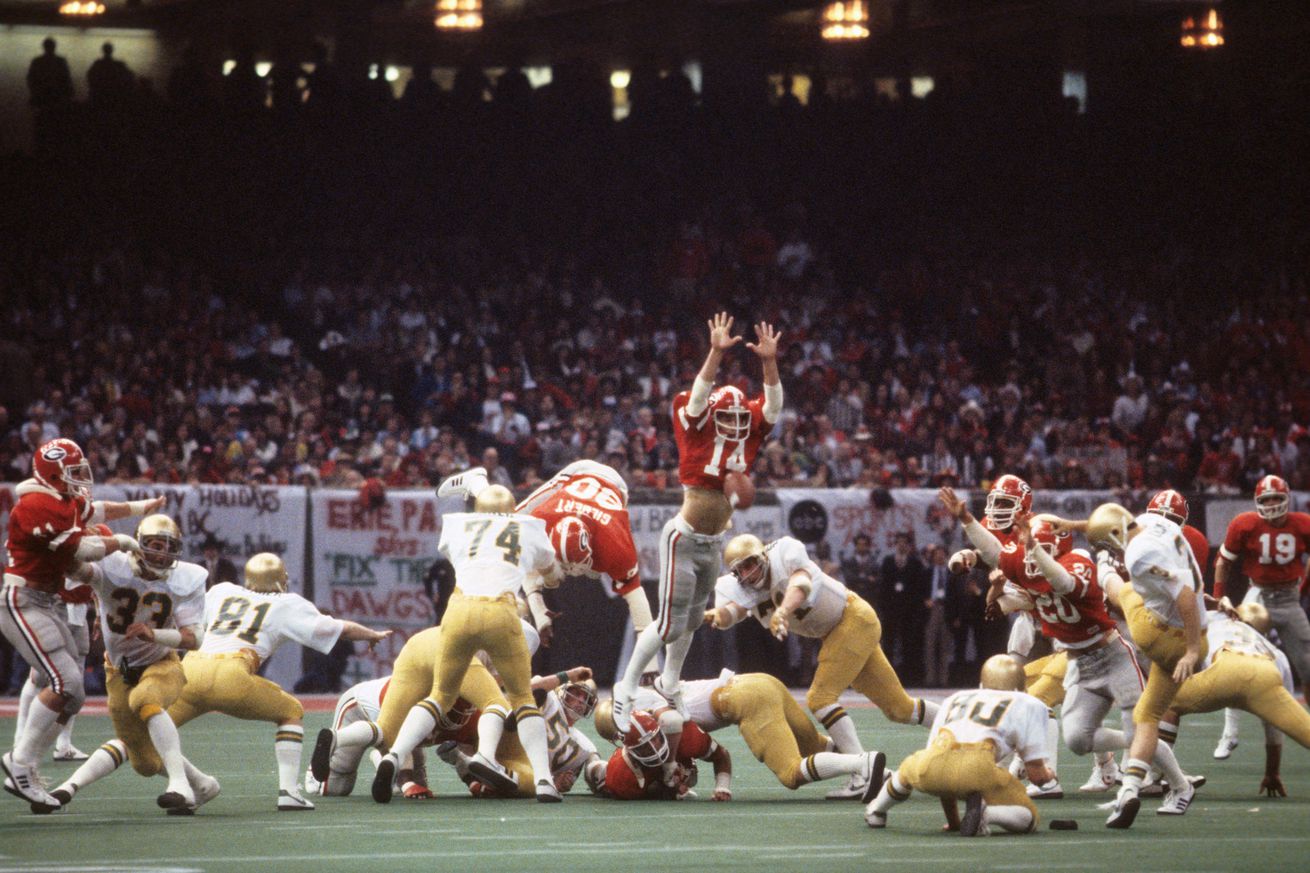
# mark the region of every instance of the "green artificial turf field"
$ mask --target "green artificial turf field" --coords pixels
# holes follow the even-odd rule
[[[920,795],[894,810],[887,830],[868,830],[857,802],[824,802],[828,783],[788,792],[752,757],[733,728],[715,734],[732,752],[736,769],[734,802],[626,803],[592,799],[580,783],[562,805],[472,800],[439,760],[428,765],[438,800],[375,805],[367,794],[373,768],[365,762],[353,797],[318,800],[317,812],[280,814],[274,810],[276,787],[271,728],[211,714],[183,729],[184,750],[199,766],[222,780],[223,794],[192,818],[169,818],[153,804],[164,780],[143,780],[126,767],[77,797],[70,809],[52,816],[34,817],[19,800],[0,794],[0,873],[48,871],[262,871],[318,873],[340,870],[608,871],[737,869],[770,871],[921,870],[1149,870],[1155,873],[1310,870],[1310,752],[1289,744],[1282,773],[1292,797],[1276,801],[1256,796],[1263,765],[1263,734],[1254,718],[1244,715],[1242,745],[1226,763],[1210,759],[1221,716],[1214,714],[1185,721],[1179,756],[1187,770],[1210,778],[1184,819],[1156,817],[1157,799],[1147,799],[1131,832],[1109,832],[1096,805],[1110,795],[1078,796],[1076,789],[1089,773],[1089,763],[1064,752],[1059,762],[1067,799],[1038,803],[1044,820],[1039,835],[966,840],[937,832],[942,820],[937,800]],[[891,725],[874,709],[854,710],[865,743],[886,750],[892,766],[925,740],[923,729]],[[76,725],[76,742],[88,752],[107,736],[108,718],[84,715]],[[1077,832],[1051,832],[1045,827],[1050,818],[1074,818],[1081,827]],[[306,718],[307,739],[328,722],[328,713],[311,713]],[[73,771],[73,764],[46,764],[42,770],[57,782]],[[0,731],[12,732],[13,720],[0,718]]]

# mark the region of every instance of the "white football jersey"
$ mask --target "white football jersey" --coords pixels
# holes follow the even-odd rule
[[[1023,692],[986,689],[957,691],[943,702],[934,721],[928,744],[930,748],[940,731],[948,731],[958,743],[977,743],[989,740],[995,745],[995,758],[1000,761],[1014,751],[1024,762],[1049,759],[1049,751],[1046,746],[1046,735],[1049,713],[1046,705],[1034,697]]]
[[[597,750],[591,740],[576,727],[569,725],[562,704],[554,691],[547,693],[541,711],[545,721],[549,750],[550,768],[553,775],[569,772],[577,773],[594,756],[598,756]]]
[[[341,635],[344,625],[340,620],[323,615],[312,603],[296,593],[267,593],[254,591],[225,581],[216,585],[205,594],[205,636],[200,648],[203,653],[218,654],[250,649],[256,652],[262,662],[272,655],[286,638],[324,653],[330,651]]]
[[[686,681],[681,682],[683,699],[689,719],[707,733],[723,728],[729,724],[716,716],[711,705],[711,696],[715,690],[728,684],[737,675],[731,670],[724,667],[718,677],[710,679]],[[642,686],[634,698],[634,708],[653,711],[670,705],[665,698],[649,686]]]
[[[544,521],[533,516],[484,513],[452,513],[444,516],[438,549],[454,565],[457,587],[464,595],[496,597],[508,592],[517,593],[522,587],[529,572],[546,573],[555,562],[555,552],[547,537]]]
[[[145,580],[136,574],[134,561],[124,552],[115,552],[98,562],[87,564],[92,572],[90,583],[98,595],[100,619],[108,660],[116,666],[125,661],[133,667],[152,665],[174,650],[170,647],[142,639],[126,639],[123,635],[132,623],[141,622],[157,628],[180,628],[202,625],[204,621],[204,588],[208,573],[202,566],[179,560],[165,580]]]
[[[1179,525],[1155,513],[1144,513],[1135,519],[1140,530],[1125,549],[1124,563],[1129,573],[1134,590],[1142,597],[1146,607],[1173,626],[1183,628],[1183,622],[1175,601],[1184,589],[1194,591],[1203,628],[1206,621],[1203,575]]]
[[[1264,657],[1274,661],[1286,679],[1291,676],[1291,668],[1286,655],[1256,630],[1243,622],[1234,620],[1219,611],[1209,614],[1209,622],[1206,628],[1208,650],[1200,669],[1211,667],[1215,655],[1222,650],[1229,650],[1244,654]]]
[[[811,593],[793,615],[790,624],[790,631],[800,636],[822,639],[836,626],[843,616],[849,592],[841,582],[824,573],[809,556],[802,542],[791,537],[782,537],[767,546],[765,552],[769,568],[769,583],[767,589],[759,590],[743,585],[731,574],[720,577],[715,586],[716,608],[732,602],[746,609],[767,629],[773,611],[783,602],[791,574],[804,570],[811,578]]]
[[[352,703],[360,716],[369,721],[376,721],[379,716],[382,699],[392,676],[389,675],[359,683],[346,690],[339,699],[337,706],[338,718],[350,708]],[[338,719],[334,718],[334,727],[339,727],[335,723]]]

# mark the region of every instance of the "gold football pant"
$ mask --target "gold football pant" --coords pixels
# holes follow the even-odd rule
[[[108,709],[116,735],[126,746],[130,763],[139,774],[150,777],[163,771],[163,763],[150,738],[147,722],[156,715],[169,709],[179,697],[187,681],[184,675],[183,667],[176,654],[171,653],[147,667],[135,687],[130,687],[116,668],[106,662],[106,686],[108,694]]]
[[[436,701],[442,712],[449,712],[460,695],[462,683],[476,652],[482,650],[486,652],[504,684],[508,701],[518,718],[541,714],[534,703],[530,685],[531,677],[530,656],[516,607],[514,594],[508,593],[494,598],[464,595],[457,587],[451,597],[443,621],[436,659]]]
[[[1310,748],[1310,714],[1284,687],[1281,673],[1274,661],[1266,657],[1223,649],[1216,654],[1210,667],[1193,675],[1180,688],[1170,707],[1180,715],[1214,711],[1226,707],[1241,709],[1253,714],[1282,731],[1302,746]]]
[[[1038,822],[1037,809],[1016,777],[996,765],[994,747],[989,743],[958,744],[948,731],[942,731],[928,748],[915,752],[900,765],[897,774],[902,783],[933,796],[955,800],[975,791],[981,792],[984,802],[991,806],[1022,806],[1032,814],[1034,831]]]
[[[275,683],[254,673],[258,666],[258,657],[251,649],[239,652],[218,654],[189,653],[183,661],[187,684],[181,696],[168,712],[179,727],[205,713],[217,712],[245,720],[259,720],[280,724],[300,720],[303,715],[303,708],[299,701]]]
[[[729,684],[715,690],[711,696],[711,707],[715,715],[725,721],[736,724],[752,753],[770,769],[784,786],[792,790],[807,782],[802,775],[803,758],[825,751],[827,740],[820,735],[814,723],[779,680],[767,674],[746,674],[735,677]]]
[[[1027,693],[1037,698],[1049,708],[1053,708],[1063,702],[1065,696],[1064,679],[1068,664],[1068,657],[1066,651],[1060,651],[1027,663],[1024,667]]]
[[[915,710],[915,702],[905,691],[898,677],[880,647],[881,625],[875,610],[858,595],[851,593],[841,620],[822,641],[813,682],[807,694],[807,706],[813,713],[837,703],[841,693],[848,688],[853,688],[863,694],[880,708],[886,717],[895,722],[908,723]]]
[[[1135,724],[1157,724],[1168,710],[1179,689],[1179,684],[1173,680],[1172,672],[1186,650],[1186,641],[1183,629],[1169,624],[1145,606],[1143,599],[1128,585],[1124,585],[1120,595],[1120,600],[1134,644],[1146,655],[1153,665],[1141,696],[1134,709],[1133,720]],[[1206,654],[1207,642],[1203,632],[1201,639],[1201,657]]]
[[[411,708],[427,697],[437,698],[439,673],[436,666],[442,627],[432,627],[417,633],[407,641],[394,663],[392,677],[381,705],[377,724],[383,736],[384,748],[390,747]],[[483,711],[496,706],[508,715],[509,707],[494,678],[479,659],[471,658],[458,693],[474,707]]]

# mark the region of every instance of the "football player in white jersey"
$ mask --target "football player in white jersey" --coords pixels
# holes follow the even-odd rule
[[[444,616],[435,665],[437,692],[411,708],[375,775],[372,794],[376,802],[388,802],[399,758],[396,751],[414,749],[436,728],[445,726],[472,658],[479,650],[485,651],[503,683],[517,723],[518,737],[532,767],[536,798],[541,802],[558,802],[563,799],[552,781],[544,719],[532,696],[530,654],[517,609],[517,593],[526,587],[539,587],[540,577],[557,572],[555,551],[547,537],[542,519],[514,514],[514,495],[503,486],[491,485],[477,496],[473,512],[444,515],[439,550],[454,565],[457,583]],[[479,757],[474,772],[481,781],[512,788],[516,785],[502,766]]]
[[[730,540],[723,560],[731,572],[716,580],[714,609],[705,612],[705,622],[723,630],[752,615],[780,640],[791,633],[822,640],[813,681],[807,695],[807,706],[831,736],[839,752],[848,755],[864,755],[853,721],[838,701],[841,694],[851,686],[877,704],[886,717],[898,723],[930,724],[937,708],[933,702],[909,697],[880,647],[881,622],[870,604],[819,568],[798,539],[783,537],[766,546],[756,537],[745,533]],[[860,799],[865,789],[859,772],[854,772],[848,785],[827,794],[829,799]]]
[[[1130,827],[1140,808],[1140,792],[1158,744],[1159,725],[1179,687],[1195,672],[1206,653],[1204,588],[1201,570],[1179,524],[1163,516],[1149,512],[1136,517],[1119,504],[1103,504],[1088,518],[1086,535],[1092,545],[1122,556],[1131,584],[1125,584],[1114,574],[1106,574],[1104,588],[1110,598],[1117,601],[1126,618],[1133,643],[1153,664],[1147,683],[1133,711],[1134,732],[1127,760],[1122,764],[1123,783],[1106,827],[1122,829]],[[1191,792],[1191,785],[1181,771],[1166,775],[1170,783],[1161,810],[1175,809]]]
[[[885,828],[890,808],[908,799],[914,788],[943,799],[949,826],[964,836],[986,836],[994,826],[1013,833],[1029,833],[1037,829],[1038,811],[1017,778],[996,763],[1014,752],[1024,761],[1029,780],[1038,785],[1049,781],[1046,704],[1021,691],[1026,680],[1021,665],[1008,655],[996,655],[983,664],[980,689],[959,691],[944,700],[934,722],[927,747],[906,759],[865,809],[865,819],[870,828]],[[955,801],[959,796],[966,799],[966,812],[958,822]]]
[[[336,704],[330,728],[319,734],[329,734],[326,743],[320,742],[323,752],[316,747],[304,780],[306,793],[327,796],[346,796],[352,793],[359,765],[365,753],[373,749],[381,737],[376,725],[383,697],[392,677],[390,675],[358,683],[341,694]],[[333,741],[344,729],[361,730],[357,725],[361,725],[368,738],[364,743],[337,743]],[[420,753],[415,751],[415,759],[419,760]],[[375,764],[381,753],[375,753]],[[406,797],[413,796],[406,790]],[[426,791],[426,783],[421,788]]]
[[[157,803],[171,814],[189,814],[218,793],[218,782],[197,769],[182,755],[176,724],[167,711],[179,696],[186,680],[175,649],[195,650],[203,634],[206,569],[178,559],[182,545],[180,530],[169,516],[158,514],[144,517],[135,534],[142,554],[115,553],[98,562],[79,565],[72,578],[91,586],[99,597],[99,612],[106,648],[106,685],[116,738],[104,744],[52,795],[66,807],[79,790],[114,771],[127,758],[139,774],[148,777],[164,771],[169,785]]]

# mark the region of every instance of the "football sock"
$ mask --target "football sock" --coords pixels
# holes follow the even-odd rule
[[[441,711],[436,702],[430,698],[425,698],[409,710],[397,734],[396,741],[392,743],[390,751],[399,760],[403,759],[422,743],[438,724]]]
[[[1122,764],[1122,773],[1123,781],[1122,790],[1135,795],[1139,793],[1142,784],[1149,770],[1149,766],[1147,762],[1131,757]]]
[[[658,621],[648,626],[637,636],[630,659],[621,681],[616,687],[616,691],[621,688],[624,694],[631,695],[638,686],[640,678],[646,667],[658,653],[663,643],[658,631]]]
[[[815,711],[814,716],[828,732],[839,752],[854,755],[862,754],[864,750],[857,735],[853,721],[840,704],[832,704]]]
[[[278,726],[275,738],[275,756],[278,764],[279,780],[279,790],[296,792],[303,744],[303,726],[295,723],[286,723]]]
[[[124,763],[127,758],[126,747],[119,739],[113,739],[100,746],[60,787],[74,793],[109,775]]]
[[[1171,744],[1167,742],[1159,742],[1152,761],[1162,772],[1170,787],[1176,790],[1181,790],[1189,784],[1186,775],[1178,763]]]
[[[1223,736],[1229,738],[1236,739],[1239,734],[1240,710],[1233,708],[1226,708],[1224,711],[1224,725]]]
[[[859,773],[864,761],[864,756],[822,752],[803,758],[800,770],[802,778],[806,783]]]
[[[20,737],[14,746],[13,757],[19,764],[34,765],[39,763],[52,745],[61,727],[56,721],[59,713],[49,708],[38,699],[31,706]]]
[[[184,759],[180,746],[180,739],[176,726],[166,712],[160,710],[146,720],[146,725],[152,742],[162,761],[168,780],[168,791],[186,796],[192,793],[186,777]]]
[[[665,661],[662,674],[663,687],[667,690],[672,690],[678,687],[683,666],[694,638],[694,633],[684,633],[681,637],[669,642],[665,649]]]
[[[1113,759],[1113,752],[1128,747],[1128,739],[1122,730],[1106,728],[1097,728],[1093,734],[1092,747],[1096,754],[1096,761],[1101,764],[1105,763],[1105,755]]]
[[[495,761],[498,747],[504,732],[506,715],[498,705],[493,705],[484,710],[479,718],[477,727],[478,739],[477,752],[485,759],[489,761]]]
[[[76,716],[71,716],[68,720],[62,727],[55,742],[55,750],[58,752],[69,748],[72,744],[72,737],[73,727]]]
[[[1033,813],[1025,807],[1017,805],[1007,805],[1003,806],[988,806],[985,811],[985,815],[988,825],[995,825],[1009,832],[1016,833],[1024,833],[1029,831],[1034,823]]]
[[[335,732],[335,742],[337,747],[359,747],[370,748],[375,747],[381,743],[382,737],[381,731],[374,722],[365,720],[352,723]]]
[[[1046,763],[1054,776],[1058,772],[1058,752],[1060,744],[1060,724],[1053,710],[1048,710],[1049,716],[1047,722],[1047,745],[1050,752],[1050,756]]]
[[[39,692],[29,669],[29,674],[21,689],[19,700],[19,706],[16,716],[14,743],[15,748],[19,743],[22,736],[23,729],[32,705]]]
[[[532,767],[535,781],[552,780],[549,758],[549,750],[544,720],[539,712],[518,719],[518,736]]]
[[[876,798],[871,802],[870,810],[876,813],[885,814],[894,806],[908,799],[912,790],[901,781],[897,773],[893,773],[892,778],[885,782]]]
[[[920,697],[916,702],[916,708],[915,712],[916,718],[915,724],[931,727],[941,706],[937,703]]]

